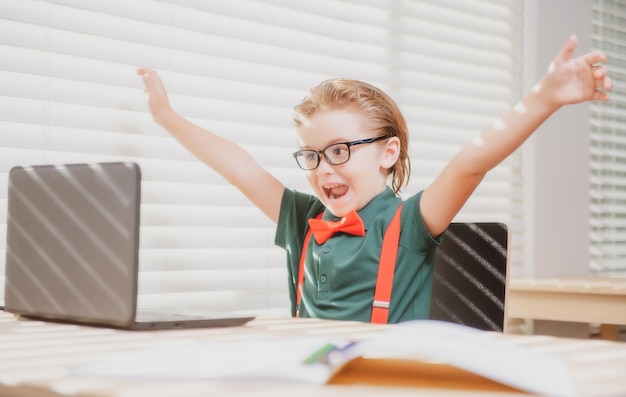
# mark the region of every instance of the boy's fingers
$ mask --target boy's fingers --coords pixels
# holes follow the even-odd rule
[[[595,65],[597,66],[592,66],[592,69],[593,77],[597,79],[601,79],[607,76],[607,68],[602,65]]]
[[[576,47],[577,43],[577,37],[573,34],[568,41],[563,47],[555,59],[555,63],[564,63],[569,61]]]
[[[136,73],[142,77],[144,81],[148,79],[150,77],[152,70],[147,68],[140,68],[138,69],[137,69]]]
[[[610,98],[608,94],[602,91],[596,91],[594,94],[594,100],[606,102],[609,101]]]
[[[603,52],[599,51],[595,51],[587,54],[584,56],[585,62],[586,62],[590,65],[593,65],[600,62],[605,62],[606,60],[606,54]]]

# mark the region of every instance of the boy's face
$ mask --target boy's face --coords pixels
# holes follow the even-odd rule
[[[360,210],[377,195],[385,190],[388,170],[395,162],[396,155],[394,150],[397,146],[397,137],[372,143],[357,145],[350,147],[350,158],[346,163],[338,165],[330,165],[322,154],[318,168],[306,172],[308,181],[325,206],[337,217],[341,217],[353,210]],[[382,133],[366,129],[364,115],[343,110],[319,111],[307,119],[298,129],[298,141],[301,149],[322,150],[335,143],[346,142],[379,137]]]

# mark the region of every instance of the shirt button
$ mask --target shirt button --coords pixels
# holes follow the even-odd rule
[[[330,251],[330,247],[326,246],[323,248],[323,253],[329,253]]]
[[[324,283],[328,280],[327,279],[326,275],[322,275],[320,278],[320,280],[323,284]]]

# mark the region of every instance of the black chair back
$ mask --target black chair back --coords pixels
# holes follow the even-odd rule
[[[506,224],[484,222],[480,223],[452,223],[444,234],[441,245],[437,249],[434,270],[433,286],[430,311],[430,319],[449,321],[484,330],[503,331],[505,319],[505,304],[507,280],[507,263],[508,229]]]

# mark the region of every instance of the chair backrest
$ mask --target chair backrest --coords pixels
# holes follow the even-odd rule
[[[484,330],[503,331],[505,324],[505,304],[507,281],[507,265],[508,229],[506,224],[483,222],[481,223],[452,223],[444,233],[442,243],[437,249],[436,254],[430,312],[431,319],[453,322]]]

